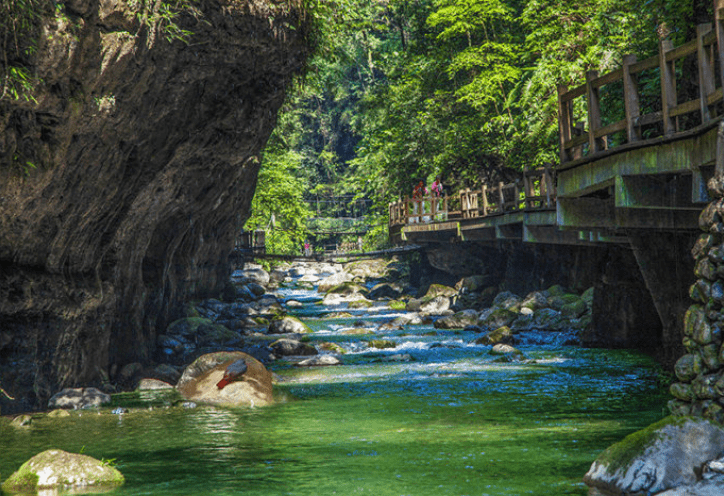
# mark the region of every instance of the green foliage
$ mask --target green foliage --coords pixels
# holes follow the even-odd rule
[[[300,155],[279,145],[277,148],[267,148],[259,175],[256,191],[252,204],[252,215],[245,225],[246,230],[267,229],[266,244],[268,252],[286,254],[299,254],[307,235],[305,220],[312,214],[303,198],[303,193],[307,188],[307,183],[300,172]]]
[[[32,61],[38,49],[40,33],[40,24],[43,16],[50,15],[55,11],[53,0],[10,0],[0,2],[0,79],[0,99],[21,100],[36,102],[33,93],[34,89],[39,80],[32,69]]]

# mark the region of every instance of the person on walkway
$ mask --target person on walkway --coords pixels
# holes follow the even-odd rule
[[[309,241],[305,241],[304,248],[304,256],[308,257],[311,256],[311,247]]]
[[[446,220],[447,216],[447,212],[445,212],[443,207],[443,203],[441,199],[444,193],[443,185],[440,176],[436,176],[436,178],[431,187],[432,194],[435,198],[432,200],[435,204],[434,206],[435,216],[435,220]]]
[[[443,195],[443,187],[442,182],[440,178],[440,176],[437,176],[433,183],[431,187],[432,194],[437,197],[442,197]]]

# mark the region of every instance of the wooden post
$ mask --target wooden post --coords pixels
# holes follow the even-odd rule
[[[543,178],[541,180],[541,185],[545,184],[546,207],[552,207],[552,194],[555,195],[555,187],[553,181],[552,175],[548,166],[546,165]],[[543,194],[543,190],[541,187],[541,194]]]
[[[594,88],[591,82],[598,77],[598,71],[587,71],[586,76],[588,111],[589,155],[605,149],[605,142],[599,138],[595,138],[595,133],[601,126],[601,115],[599,97],[599,92],[598,88]]]
[[[498,187],[499,199],[498,212],[504,212],[505,205],[504,190],[504,184],[503,182],[499,182]]]
[[[715,109],[708,106],[707,101],[708,96],[715,91],[714,61],[712,48],[704,46],[703,38],[712,31],[712,23],[706,23],[697,25],[697,51],[701,116],[702,124],[711,121],[712,114]]]
[[[724,82],[724,59],[724,0],[714,0],[715,26],[714,26],[717,36],[717,49],[719,62],[719,75],[720,83]]]
[[[637,76],[631,73],[631,67],[637,60],[636,55],[625,55],[623,61],[623,86],[627,135],[628,142],[635,142],[641,140],[641,128],[637,124],[637,120],[640,116],[640,106],[639,101]]]
[[[570,160],[570,157],[566,149],[566,144],[572,139],[572,123],[573,119],[571,101],[562,101],[562,95],[568,91],[567,86],[559,85],[558,88],[558,109],[559,131],[559,155],[560,163],[562,164]]]
[[[661,40],[659,46],[660,76],[661,84],[662,106],[662,111],[664,131],[664,135],[669,135],[676,132],[676,123],[677,119],[670,117],[670,109],[677,105],[676,84],[674,66],[674,61],[670,62],[666,62],[666,53],[674,48],[671,40]]]
[[[482,200],[482,215],[487,217],[488,211],[487,187],[487,185],[486,184],[482,184],[481,190]]]
[[[525,208],[533,208],[532,201],[529,201],[529,198],[534,196],[533,182],[527,174],[527,165],[523,171],[523,180],[525,200]]]

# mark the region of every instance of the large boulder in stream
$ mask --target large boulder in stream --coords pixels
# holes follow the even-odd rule
[[[273,402],[272,391],[272,376],[262,363],[246,353],[240,352],[217,352],[201,356],[186,368],[176,387],[179,392],[185,399],[200,403],[212,404],[222,406],[263,406]],[[246,362],[247,370],[236,380],[221,389],[217,388],[217,384],[224,376],[224,372],[228,366],[241,359]]]
[[[39,491],[46,490],[77,490],[97,492],[104,490],[110,490],[121,485],[125,482],[124,476],[108,462],[98,460],[86,455],[70,453],[60,450],[52,449],[37,454],[25,463],[2,484],[2,490],[7,493],[35,494]]]
[[[605,450],[594,462],[584,478],[584,482],[588,485],[613,494],[655,494],[678,487],[697,483],[704,463],[719,457],[724,446],[724,428],[704,419],[691,417],[668,417],[643,430],[634,433]]]

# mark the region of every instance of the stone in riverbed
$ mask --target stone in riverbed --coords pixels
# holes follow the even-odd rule
[[[440,318],[434,322],[434,327],[438,329],[462,329],[469,325],[477,325],[479,318],[478,313],[474,310],[463,310],[452,315]]]
[[[302,361],[296,364],[297,366],[301,367],[324,366],[330,366],[339,365],[340,361],[335,357],[331,355],[320,355]]]
[[[99,407],[103,404],[110,403],[112,397],[95,388],[66,388],[57,393],[50,398],[48,405],[49,409],[61,408],[72,409],[82,409],[86,408]]]
[[[616,494],[643,493],[656,494],[662,491],[697,482],[697,473],[706,462],[719,457],[724,443],[724,429],[711,422],[700,418],[684,417],[668,417],[644,430],[629,435],[622,441],[610,447],[601,454],[584,477],[584,482],[588,485]]]
[[[301,342],[297,340],[282,338],[270,344],[270,347],[276,355],[285,356],[295,356],[302,355],[304,356],[317,355],[318,352],[315,347],[309,344]]]
[[[513,338],[513,334],[510,328],[504,326],[489,332],[485,335],[479,338],[475,342],[476,344],[487,345],[495,345],[499,343],[507,344],[511,343]]]
[[[305,324],[298,319],[293,317],[288,316],[280,319],[273,320],[270,324],[268,330],[268,334],[302,334],[311,332],[311,329]]]
[[[26,462],[2,484],[3,491],[10,493],[33,493],[43,489],[79,489],[110,490],[124,483],[124,476],[108,462],[100,461],[85,455],[69,453],[64,451],[51,449],[38,454]]]
[[[179,392],[185,399],[200,403],[205,403],[223,406],[259,406],[273,403],[272,390],[272,377],[263,364],[248,354],[241,352],[217,352],[201,356],[186,368],[176,387]],[[244,359],[247,366],[246,372],[238,379],[219,389],[216,384],[223,378],[226,367],[240,359]]]

